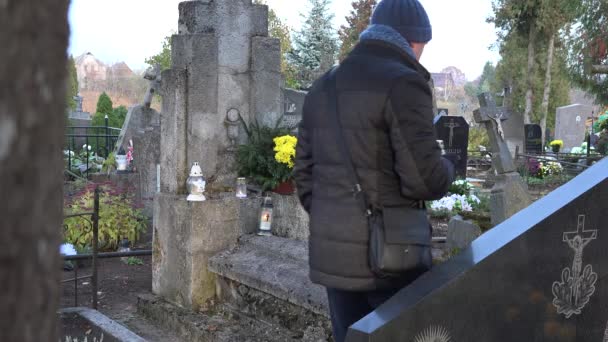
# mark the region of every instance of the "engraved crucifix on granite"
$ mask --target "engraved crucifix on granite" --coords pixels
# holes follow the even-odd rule
[[[485,124],[490,139],[493,162],[497,172],[501,174],[512,172],[516,170],[509,150],[504,139],[504,135],[502,127],[502,122],[508,119],[512,113],[506,106],[498,107],[493,97],[490,93],[484,93],[479,95],[480,109],[474,111],[475,122]],[[507,90],[505,97],[509,95]]]
[[[568,318],[575,314],[579,315],[582,311],[595,291],[595,284],[598,278],[598,274],[594,272],[591,263],[583,267],[583,249],[592,241],[597,239],[598,231],[585,229],[585,215],[579,215],[578,220],[577,230],[563,233],[563,239],[574,252],[574,256],[571,269],[565,268],[562,272],[561,282],[559,281],[554,282],[552,289],[554,296],[553,303],[559,314],[563,314]]]
[[[448,148],[450,148],[451,149],[453,145],[454,131],[455,128],[459,128],[460,126],[458,123],[454,122],[449,122],[444,126],[450,129],[449,140]]]

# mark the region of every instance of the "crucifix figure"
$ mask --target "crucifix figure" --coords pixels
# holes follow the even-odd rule
[[[498,173],[505,173],[512,172],[516,170],[509,150],[504,140],[504,132],[502,126],[502,122],[508,119],[511,114],[510,110],[506,107],[498,107],[493,97],[490,93],[484,93],[479,96],[480,108],[474,112],[475,122],[484,124],[488,133],[492,147],[494,165]],[[509,91],[505,88],[505,103],[509,95]]]
[[[161,67],[158,63],[156,65],[147,69],[144,75],[145,79],[150,81],[149,87],[144,99],[144,105],[146,108],[150,108],[153,97],[154,94],[159,91],[160,87],[161,79]]]
[[[563,241],[567,243],[575,252],[572,268],[572,277],[576,280],[580,279],[583,261],[582,262],[583,253],[583,249],[593,240],[597,239],[597,230],[585,230],[585,215],[579,215],[578,222],[577,231],[571,232],[565,232],[563,235]]]
[[[445,128],[446,127],[450,129],[449,140],[448,148],[452,148],[453,144],[454,130],[455,128],[459,128],[460,126],[458,123],[454,122],[449,122],[445,124]]]
[[[574,314],[580,314],[592,295],[596,291],[594,286],[599,276],[593,271],[591,263],[583,267],[583,250],[589,243],[597,238],[597,230],[585,230],[585,215],[578,215],[578,221],[577,230],[563,233],[563,239],[574,252],[574,256],[571,269],[565,268],[562,272],[562,282],[554,282],[552,290],[555,297],[553,302],[559,313],[564,313],[567,319]]]

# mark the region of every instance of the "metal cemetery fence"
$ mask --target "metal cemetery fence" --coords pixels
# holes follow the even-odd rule
[[[73,172],[76,168],[83,175],[88,177],[91,167],[91,158],[107,158],[113,150],[118,140],[121,129],[108,126],[108,120],[106,117],[104,126],[72,126],[66,127],[65,140],[64,155],[66,162],[66,170]],[[92,169],[93,173],[97,171]]]
[[[152,250],[135,250],[127,252],[116,252],[98,253],[99,227],[99,213],[100,197],[102,190],[96,186],[94,193],[94,207],[92,212],[78,213],[64,216],[64,219],[72,217],[79,217],[88,224],[93,233],[93,237],[91,243],[91,253],[87,254],[80,254],[69,256],[63,256],[64,261],[73,261],[74,278],[66,279],[61,283],[73,283],[74,287],[74,306],[78,308],[78,284],[80,280],[91,279],[91,304],[93,309],[97,309],[98,299],[98,259],[143,256],[152,256]],[[79,263],[84,260],[92,260],[91,267],[91,274],[78,277]]]

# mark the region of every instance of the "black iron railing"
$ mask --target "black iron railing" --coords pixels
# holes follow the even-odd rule
[[[66,215],[63,218],[81,217],[88,222],[93,233],[93,237],[91,242],[92,248],[92,252],[88,254],[80,254],[69,256],[63,256],[64,261],[74,261],[74,278],[66,279],[61,283],[73,283],[74,287],[74,306],[78,307],[78,283],[80,280],[91,279],[91,303],[93,309],[97,309],[98,299],[98,259],[109,258],[144,256],[148,256],[152,255],[152,250],[137,250],[126,252],[120,252],[98,253],[99,225],[99,209],[101,189],[97,186],[94,191],[94,205],[93,212],[89,212]],[[92,260],[91,270],[91,274],[83,276],[78,276],[79,267],[78,262],[83,260]]]
[[[119,128],[109,127],[107,117],[104,126],[72,126],[66,127],[64,152],[66,163],[66,170],[73,172],[78,168],[78,172],[88,178],[90,171],[95,172],[99,170],[91,170],[92,164],[99,165],[101,164],[91,162],[92,157],[106,159],[114,149],[120,135],[121,129]]]

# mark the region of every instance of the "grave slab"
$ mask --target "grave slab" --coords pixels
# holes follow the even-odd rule
[[[569,152],[572,148],[581,146],[585,138],[587,117],[590,117],[595,107],[589,105],[573,104],[567,106],[556,108],[555,139],[563,140],[564,144],[562,148],[563,152]]]
[[[542,130],[539,124],[529,124],[524,126],[525,134],[525,153],[530,154],[541,154],[543,150],[542,135]]]
[[[604,220],[608,198],[608,159],[604,159],[571,181],[539,200],[474,241],[471,246],[447,262],[436,267],[399,292],[382,306],[352,326],[348,334],[347,342],[408,341],[430,341],[505,342],[519,341],[570,342],[603,342],[607,340],[606,328],[608,317],[608,230]]]
[[[441,115],[436,117],[434,125],[437,136],[438,139],[444,141],[445,152],[457,155],[457,159],[455,161],[455,168],[456,176],[465,180],[467,171],[468,149],[469,125],[463,117],[459,116],[445,116]]]

